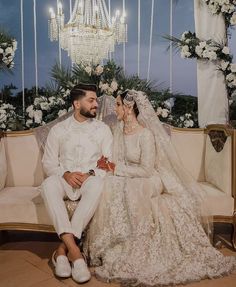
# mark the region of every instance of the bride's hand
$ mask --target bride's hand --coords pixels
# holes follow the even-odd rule
[[[114,172],[115,166],[115,164],[109,161],[108,160],[106,157],[102,156],[98,161],[97,163],[97,167],[106,171],[110,171]]]

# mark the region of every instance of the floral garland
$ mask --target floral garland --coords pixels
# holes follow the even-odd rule
[[[228,92],[228,96],[232,98],[236,93],[236,64],[233,64],[233,57],[230,53],[230,51],[228,47],[215,42],[211,40],[203,41],[196,37],[196,34],[189,31],[187,31],[182,34],[181,39],[174,38],[170,39],[175,43],[177,48],[180,49],[182,59],[183,58],[195,58],[201,60],[205,60],[216,61],[218,64],[218,69],[224,73],[227,90]]]
[[[221,13],[222,13],[225,19],[225,22],[227,27],[236,25],[236,0],[201,0],[205,2],[213,15],[217,15]]]
[[[14,61],[13,61],[17,47],[17,42],[15,39],[11,38],[4,33],[2,32],[0,32],[0,66],[5,67],[9,68],[7,69],[12,69],[14,66]]]

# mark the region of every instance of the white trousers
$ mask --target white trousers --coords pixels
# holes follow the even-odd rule
[[[98,205],[99,201],[103,188],[103,178],[96,176],[90,176],[83,184],[80,189],[81,198],[70,222],[69,218],[63,198],[66,196],[65,187],[63,183],[64,179],[56,175],[53,175],[44,180],[41,187],[41,193],[45,203],[46,208],[50,216],[56,231],[59,236],[64,233],[72,233],[75,237],[80,238],[83,231],[91,219]]]

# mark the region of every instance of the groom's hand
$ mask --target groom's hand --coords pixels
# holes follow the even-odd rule
[[[64,173],[63,177],[70,186],[74,188],[80,188],[84,180],[83,179],[81,175],[83,174],[79,172],[70,172],[68,171]]]

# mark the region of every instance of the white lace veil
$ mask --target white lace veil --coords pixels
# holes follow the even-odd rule
[[[170,140],[170,138],[162,124],[158,118],[146,94],[140,91],[128,90],[128,97],[134,100],[137,105],[139,112],[138,121],[152,132],[155,138],[156,150],[156,156],[155,167],[159,173],[164,186],[165,193],[176,195],[181,200],[187,203],[201,221],[205,230],[210,238],[212,235],[212,217],[210,211],[205,209],[203,205],[204,200],[203,196],[204,192],[199,184],[189,173],[183,166],[177,154],[175,149]],[[114,134],[113,161],[125,161],[124,152],[123,121],[117,125]]]
[[[117,122],[116,115],[114,110],[115,106],[115,98],[111,96],[108,96],[104,95],[98,98],[98,105],[97,114],[96,118],[103,121],[108,125],[109,125],[111,129],[114,127]],[[44,151],[45,146],[50,129],[55,125],[60,122],[67,119],[69,117],[75,112],[73,110],[47,124],[43,126],[38,127],[33,130],[37,140],[39,146],[42,151]]]

